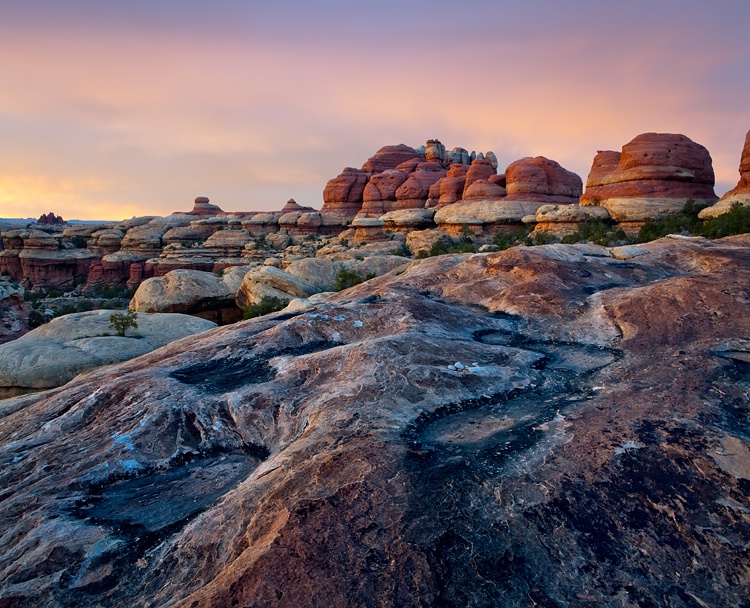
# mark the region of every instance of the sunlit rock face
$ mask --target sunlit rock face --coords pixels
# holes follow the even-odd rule
[[[706,148],[679,134],[647,133],[638,136],[622,148],[622,152],[600,151],[595,157],[586,184],[586,189],[581,199],[581,205],[600,205],[605,207],[613,219],[619,222],[640,222],[655,219],[669,213],[681,211],[687,199],[692,199],[699,204],[713,204],[718,199],[713,190],[715,181],[711,158]]]
[[[11,606],[393,606],[664,605],[740,606],[750,590],[746,581],[750,455],[748,441],[750,237],[717,240],[673,239],[613,249],[589,245],[551,245],[487,254],[446,255],[419,261],[343,292],[299,313],[281,313],[209,331],[130,361],[84,374],[62,388],[0,402],[0,535],[0,604]]]
[[[722,214],[728,212],[735,203],[739,203],[745,206],[750,206],[750,131],[748,132],[745,139],[740,161],[739,170],[740,178],[736,187],[728,192],[713,206],[703,210],[698,216],[703,219],[708,219]]]

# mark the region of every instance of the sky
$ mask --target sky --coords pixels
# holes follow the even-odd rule
[[[289,198],[320,209],[325,183],[347,166],[359,167],[383,145],[403,143],[416,147],[435,137],[447,146],[497,153],[501,169],[520,157],[543,155],[586,178],[597,150],[617,149],[643,132],[682,133],[708,148],[714,163],[719,196],[736,184],[742,143],[750,125],[750,3],[746,0],[631,0],[625,3],[608,0],[381,0],[374,2],[327,0],[215,0],[210,3],[191,0],[0,0],[0,217],[36,217],[51,210],[67,219],[118,219],[191,210],[195,196],[206,196],[226,211],[279,210]]]

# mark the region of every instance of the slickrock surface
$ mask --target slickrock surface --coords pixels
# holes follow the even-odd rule
[[[118,336],[110,326],[109,318],[113,310],[99,310],[65,315],[35,329],[18,339],[0,346],[0,387],[47,388],[61,386],[83,371],[133,358],[152,351],[178,339],[208,330],[216,326],[213,322],[182,314],[139,314],[137,319],[138,327],[128,329],[124,337]]]
[[[595,157],[586,184],[586,190],[581,199],[581,205],[599,204],[607,208],[612,218],[619,222],[652,220],[667,214],[681,211],[687,199],[692,199],[697,203],[713,204],[717,199],[713,189],[715,181],[711,158],[706,148],[694,142],[684,135],[656,133],[646,133],[638,136],[622,148],[622,152],[600,151]]]
[[[716,204],[709,208],[703,210],[699,215],[702,219],[706,219],[718,216],[730,210],[733,204],[739,203],[745,206],[750,206],[750,131],[748,131],[744,143],[739,167],[740,179],[736,187],[725,194]]]
[[[80,376],[63,388],[0,402],[0,605],[9,606],[347,607],[352,606],[738,606],[747,601],[750,476],[750,314],[750,236],[713,241],[671,238],[617,252],[591,245],[518,248],[492,254],[442,256],[412,263],[400,273],[371,280],[300,313],[282,313],[211,331],[127,362]]]

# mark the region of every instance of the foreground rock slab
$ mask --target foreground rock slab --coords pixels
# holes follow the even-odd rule
[[[340,293],[300,313],[282,313],[216,329],[120,365],[82,375],[61,389],[0,402],[0,604],[16,606],[584,606],[739,606],[748,595],[747,563],[749,478],[750,236],[716,240],[663,239],[614,258],[604,246],[553,245],[494,253],[432,257]]]
[[[125,336],[118,336],[110,326],[111,310],[98,310],[65,315],[35,329],[18,339],[0,346],[0,387],[16,387],[40,389],[61,386],[82,372],[98,367],[127,360],[150,352],[176,340],[217,327],[213,322],[182,314],[156,314],[140,313],[137,318],[138,328],[128,329]]]

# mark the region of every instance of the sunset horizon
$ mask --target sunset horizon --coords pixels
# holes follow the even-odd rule
[[[288,199],[320,209],[325,183],[347,166],[359,167],[382,146],[402,143],[416,147],[435,137],[449,148],[496,152],[501,170],[521,157],[544,155],[579,175],[585,181],[597,150],[618,150],[637,135],[648,132],[683,134],[707,148],[712,157],[718,196],[734,187],[744,134],[750,126],[750,89],[746,77],[750,44],[742,33],[745,4],[727,0],[709,8],[698,2],[631,3],[626,7],[603,7],[582,0],[568,5],[470,2],[458,9],[447,2],[384,3],[376,7],[356,7],[329,1],[312,7],[290,2],[260,7],[224,0],[211,8],[167,2],[156,7],[140,2],[116,7],[79,0],[62,7],[43,0],[7,8],[0,29],[0,72],[6,85],[0,104],[0,217],[35,217],[51,211],[71,219],[111,220],[189,210],[196,196],[205,196],[226,211],[264,211],[280,209]]]

